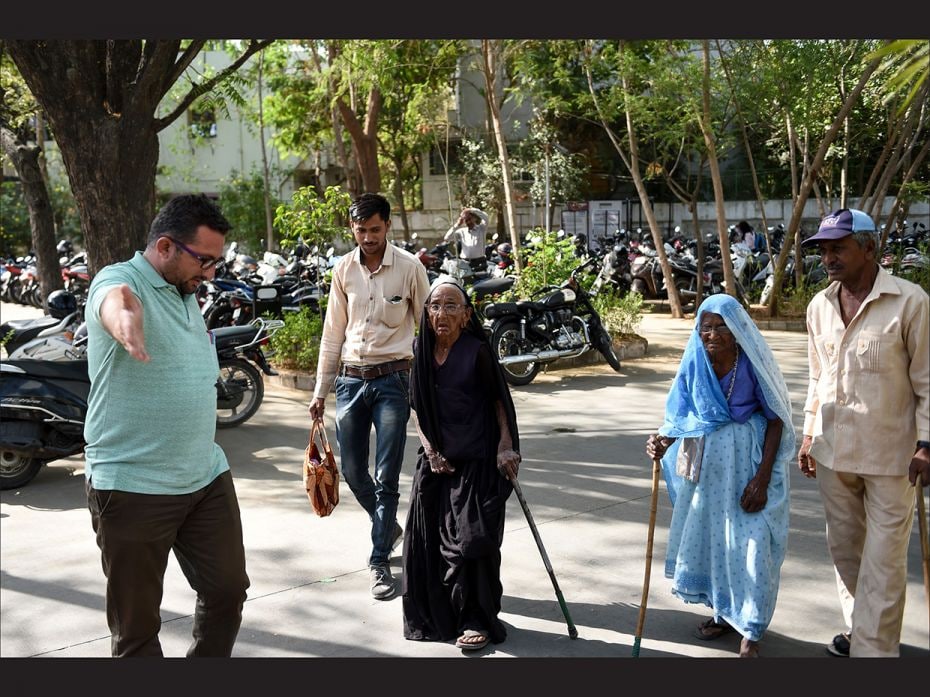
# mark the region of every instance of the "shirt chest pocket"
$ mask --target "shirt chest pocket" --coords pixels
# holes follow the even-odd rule
[[[887,356],[882,357],[887,351],[887,343],[882,335],[878,333],[863,331],[856,336],[855,352],[857,369],[862,372],[869,373],[879,373],[883,368],[883,364],[887,364]]]
[[[408,305],[408,299],[398,295],[382,297],[382,316],[385,324],[390,327],[394,328],[401,325],[407,313]]]

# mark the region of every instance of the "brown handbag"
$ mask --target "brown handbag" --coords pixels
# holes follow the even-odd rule
[[[329,516],[339,502],[339,474],[333,453],[328,441],[322,419],[315,419],[312,424],[309,442],[305,452],[303,467],[303,479],[307,495],[314,512],[321,517]]]

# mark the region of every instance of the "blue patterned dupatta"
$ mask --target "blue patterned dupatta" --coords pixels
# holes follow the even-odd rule
[[[676,438],[662,459],[662,469],[673,508],[665,572],[673,581],[673,593],[687,602],[704,604],[714,609],[714,619],[727,621],[748,639],[759,641],[773,614],[788,533],[789,493],[787,467],[794,457],[795,441],[790,400],[784,378],[767,343],[744,308],[732,296],[717,294],[702,302],[678,371],[667,398],[665,418],[659,434]],[[745,486],[759,468],[767,421],[760,411],[741,425],[731,419],[728,405],[698,331],[704,312],[719,313],[734,336],[742,353],[750,361],[767,404],[784,424],[768,490],[768,502],[763,512],[748,514],[738,504]],[[682,438],[704,438],[699,482],[687,480],[675,471]]]

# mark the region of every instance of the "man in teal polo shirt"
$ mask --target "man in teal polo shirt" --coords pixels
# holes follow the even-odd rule
[[[224,236],[231,226],[216,206],[204,195],[185,195],[174,198],[160,210],[151,226],[146,249],[128,261],[105,267],[93,278],[85,310],[88,329],[88,362],[91,384],[86,425],[86,486],[89,508],[107,582],[106,606],[113,656],[162,656],[158,635],[164,575],[171,549],[197,596],[190,656],[230,656],[238,632],[249,580],[246,572],[239,507],[227,459],[215,441],[217,357],[193,293],[199,284],[213,276],[215,264],[222,258]]]

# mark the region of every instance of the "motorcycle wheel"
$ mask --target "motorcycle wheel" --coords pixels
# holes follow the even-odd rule
[[[493,328],[491,344],[495,357],[499,362],[504,357],[524,354],[520,340],[520,327],[518,323],[513,321],[506,321]],[[517,386],[529,384],[538,374],[540,367],[539,362],[530,362],[523,364],[501,364],[505,379],[509,384]]]
[[[261,373],[248,360],[236,358],[220,361],[220,374],[217,386],[217,428],[231,428],[242,424],[254,415],[262,402],[264,393],[264,385]]]
[[[602,354],[612,369],[616,372],[620,372],[621,368],[620,360],[613,348],[612,340],[608,332],[603,326],[599,326],[594,331],[593,342],[598,351]]]
[[[24,486],[34,478],[45,463],[41,460],[11,451],[0,451],[0,489],[5,490],[17,488]]]

